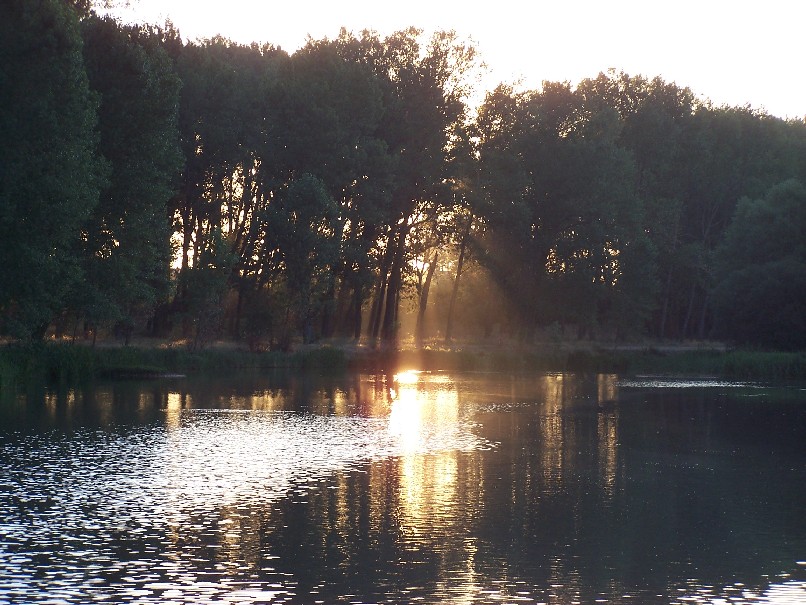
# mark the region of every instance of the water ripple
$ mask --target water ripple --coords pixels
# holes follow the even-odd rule
[[[761,385],[756,383],[718,380],[712,379],[675,379],[653,378],[645,378],[643,379],[625,379],[617,381],[617,386],[625,388],[670,388],[679,389],[692,388],[761,388]]]
[[[289,583],[256,582],[245,565],[241,570],[222,563],[210,570],[215,551],[240,536],[238,527],[229,527],[219,513],[225,506],[247,518],[253,511],[290,493],[299,494],[338,471],[358,470],[366,462],[405,454],[474,449],[484,445],[466,421],[420,427],[416,442],[392,428],[387,418],[317,416],[290,412],[184,410],[173,423],[119,432],[82,430],[68,436],[57,433],[36,436],[0,435],[0,602],[47,602],[76,603],[88,600],[143,603],[280,602],[290,594]]]

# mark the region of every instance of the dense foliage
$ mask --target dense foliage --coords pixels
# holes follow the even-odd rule
[[[611,71],[575,84],[546,81],[540,90],[520,91],[501,85],[476,109],[467,104],[478,61],[474,48],[444,31],[427,40],[414,28],[383,38],[373,32],[341,33],[333,40],[313,40],[292,55],[272,46],[240,45],[222,38],[186,43],[172,27],[125,26],[96,16],[82,3],[57,0],[14,1],[3,4],[0,31],[0,331],[21,338],[41,337],[49,326],[59,334],[148,333],[183,337],[198,347],[217,337],[241,338],[254,347],[289,348],[293,342],[338,336],[395,342],[404,331],[418,337],[484,336],[622,338],[644,335],[676,339],[716,337],[761,346],[797,349],[805,347],[806,256],[803,247],[806,165],[806,122],[781,120],[750,108],[715,107],[674,83]]]
[[[11,0],[0,5],[0,181],[0,312],[5,330],[23,337],[42,336],[51,320],[63,308],[68,291],[81,280],[79,247],[82,240],[82,230],[98,203],[99,191],[104,178],[104,163],[97,153],[97,97],[90,89],[82,57],[82,44],[78,23],[70,8],[63,3],[46,0]]]

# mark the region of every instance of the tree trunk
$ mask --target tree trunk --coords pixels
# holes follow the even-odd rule
[[[373,341],[377,340],[380,332],[381,320],[385,304],[388,278],[388,267],[382,268],[380,278],[373,301],[370,318],[369,330],[370,336]]]
[[[376,293],[374,298],[371,312],[369,329],[372,340],[376,341],[380,333],[381,321],[384,311],[385,304],[388,299],[387,294],[387,289],[390,267],[394,250],[394,229],[388,234],[387,241],[387,245],[381,265],[380,270],[380,279]]]
[[[416,339],[416,343],[418,347],[422,346],[424,340],[425,328],[425,315],[432,278],[436,268],[439,255],[439,250],[435,251],[433,259],[429,265],[424,284],[419,298],[418,313],[415,331]]]
[[[405,241],[408,229],[402,226],[399,231],[395,246],[394,261],[391,268],[386,295],[386,305],[383,316],[383,322],[381,332],[381,339],[392,346],[396,346],[398,335],[398,313],[401,287],[402,283],[402,272],[405,248]]]
[[[179,289],[175,297],[182,301],[186,300],[187,294],[187,276],[189,268],[189,263],[190,247],[192,239],[193,228],[191,227],[192,217],[192,211],[187,205],[187,201],[182,213],[182,225],[183,231],[181,264],[180,269]]]
[[[698,338],[702,340],[706,336],[705,332],[707,315],[709,305],[709,301],[710,297],[709,294],[705,294],[701,310],[698,327]]]
[[[354,291],[353,310],[353,336],[356,341],[359,341],[361,337],[362,323],[362,310],[364,295],[362,286],[357,286]]]
[[[445,336],[445,342],[450,343],[453,337],[453,323],[456,301],[458,293],[459,283],[460,278],[463,268],[467,244],[467,240],[472,226],[473,218],[471,217],[468,223],[462,238],[460,246],[460,252],[457,264],[457,268],[452,290],[448,313]]]
[[[352,325],[351,321],[352,315],[352,290],[347,279],[342,279],[336,298],[335,309],[333,313],[333,320],[331,329],[332,335],[336,335],[341,336],[348,332],[352,332]]]
[[[666,327],[668,315],[669,300],[671,295],[672,271],[671,267],[670,267],[667,278],[663,301],[660,322],[658,334],[660,339],[663,340],[666,335]]]
[[[242,282],[237,289],[237,301],[234,321],[233,330],[233,335],[236,341],[240,341],[242,337],[241,330],[241,323],[243,307],[244,287]]]
[[[333,337],[335,320],[334,317],[335,311],[338,303],[336,297],[335,278],[331,277],[326,296],[327,300],[322,311],[321,336],[323,338],[328,338]]]

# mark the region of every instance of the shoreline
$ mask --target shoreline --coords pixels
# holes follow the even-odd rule
[[[806,380],[806,352],[785,352],[730,349],[718,343],[586,343],[574,342],[542,343],[528,346],[517,344],[456,343],[450,347],[432,345],[420,348],[405,343],[394,349],[338,341],[301,346],[292,352],[265,351],[253,352],[237,343],[219,343],[199,351],[193,351],[180,343],[140,341],[128,346],[107,342],[97,344],[50,342],[29,344],[7,343],[0,346],[0,390],[5,391],[32,380],[60,384],[69,384],[92,379],[145,379],[234,370],[277,370],[335,372],[352,371],[372,373],[410,369],[428,371],[565,372],[702,376],[739,379]]]

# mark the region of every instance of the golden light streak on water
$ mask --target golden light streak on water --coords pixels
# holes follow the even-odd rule
[[[389,418],[389,432],[400,440],[402,455],[400,459],[400,502],[406,528],[412,535],[419,536],[427,535],[435,520],[445,520],[445,511],[455,505],[457,494],[457,460],[455,451],[440,451],[424,454],[429,436],[436,432],[450,432],[456,425],[458,418],[458,395],[454,385],[428,379],[429,388],[418,388],[420,376],[412,371],[395,375],[396,397],[392,403]],[[437,389],[432,388],[434,381],[441,386]]]
[[[565,445],[565,437],[563,428],[564,420],[562,413],[566,394],[566,381],[564,375],[546,375],[545,380],[545,400],[543,412],[538,424],[541,439],[543,446],[541,451],[542,455],[542,483],[553,488],[555,490],[559,490],[562,484],[563,470],[567,463],[566,456],[568,449]]]
[[[615,495],[618,466],[618,420],[617,411],[610,414],[599,414],[597,421],[598,451],[598,461],[600,474],[604,492],[611,499]]]
[[[461,511],[475,510],[482,498],[483,484],[481,474],[454,448],[429,448],[427,444],[433,442],[433,434],[450,434],[458,426],[461,416],[459,393],[455,383],[447,375],[404,372],[395,376],[389,423],[390,433],[399,437],[402,453],[398,460],[398,478],[397,499],[401,525],[406,541],[413,550],[423,548],[442,554],[436,563],[443,571],[437,590],[443,602],[459,605],[473,603],[488,589],[480,580],[477,564],[478,545],[475,537],[468,535],[467,519]],[[382,492],[382,487],[372,491]],[[456,560],[461,561],[457,569]]]
[[[173,430],[179,429],[180,423],[180,416],[183,405],[183,401],[186,395],[176,392],[170,392],[167,397],[166,408],[166,427],[169,432]]]
[[[618,408],[614,403],[618,398],[618,376],[613,374],[598,374],[597,379],[597,403],[601,412],[598,416],[597,426],[598,446],[598,462],[601,479],[605,494],[611,499],[615,495],[618,466]]]
[[[698,438],[698,408],[681,399],[674,404],[690,412],[677,419],[688,446],[709,447],[709,458],[681,459],[673,447],[666,467],[645,460],[655,440],[644,435],[643,422],[665,427],[664,406],[653,416],[632,396],[605,407],[599,404],[637,387],[616,382],[613,377],[531,376],[480,386],[483,378],[468,377],[409,372],[402,377],[388,374],[326,384],[304,383],[304,407],[297,392],[267,387],[238,395],[229,387],[212,396],[203,382],[191,395],[173,383],[149,384],[140,392],[100,386],[92,392],[61,393],[43,401],[35,422],[60,421],[67,430],[37,435],[8,433],[3,467],[14,482],[1,481],[0,506],[6,516],[0,541],[1,602],[5,593],[14,602],[88,602],[90,595],[147,603],[254,602],[436,602],[456,604],[527,603],[700,603],[704,605],[806,604],[802,555],[785,552],[793,563],[779,562],[761,582],[736,559],[737,577],[750,585],[707,583],[692,569],[662,550],[669,533],[653,525],[658,518],[679,522],[665,506],[672,492],[654,478],[659,470],[700,498],[715,497],[703,489],[724,475],[744,480],[748,477],[734,461],[738,450]],[[749,490],[734,489],[732,479],[719,480],[731,495],[750,495],[749,509],[726,507],[725,526],[743,538],[725,540],[725,548],[768,543],[781,549],[774,536],[799,539],[800,511],[774,499],[803,474],[795,468],[803,444],[790,437],[785,462],[769,467],[757,486],[769,495],[756,502]],[[638,488],[641,501],[655,503],[642,518],[640,507],[621,507]],[[81,428],[81,418],[97,412],[111,424]],[[628,563],[644,574],[633,584],[623,566]],[[355,584],[377,565],[376,584]],[[705,566],[719,549],[692,558]],[[296,580],[321,565],[308,584]],[[752,468],[759,452],[747,452],[744,458]],[[664,566],[657,584],[651,564]],[[29,574],[30,569],[44,570],[44,580]],[[659,557],[643,544],[659,544]]]
[[[618,399],[619,381],[618,383],[619,377],[615,374],[599,374],[597,377],[597,398],[600,405],[606,402],[612,402]]]

